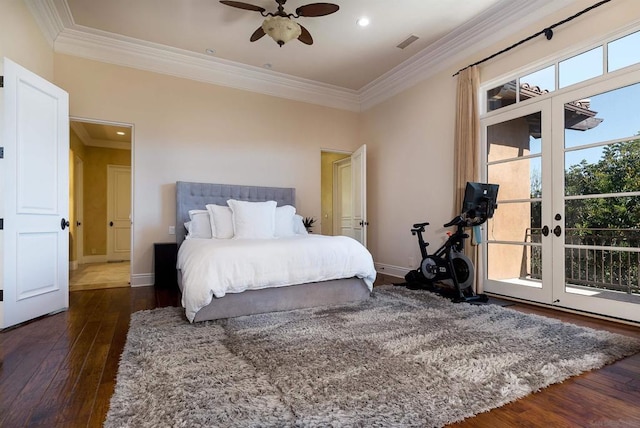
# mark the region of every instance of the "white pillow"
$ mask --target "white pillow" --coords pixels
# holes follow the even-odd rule
[[[294,229],[294,216],[296,211],[294,207],[290,205],[286,205],[281,207],[277,207],[275,210],[275,237],[285,237],[294,236],[296,233]]]
[[[302,235],[306,235],[309,233],[304,225],[302,216],[298,214],[294,215],[294,230],[295,234]]]
[[[206,210],[189,210],[189,217],[192,220],[184,224],[188,232],[187,238],[192,239],[212,239],[212,234],[209,216],[209,212]]]
[[[209,204],[206,207],[210,215],[213,226],[212,229],[215,231],[214,238],[223,239],[228,239],[233,238],[234,234],[233,226],[232,211],[228,206]]]
[[[257,202],[239,201],[231,199],[226,201],[233,213],[234,239],[267,239],[274,238],[275,228],[275,212],[277,203],[275,201]]]

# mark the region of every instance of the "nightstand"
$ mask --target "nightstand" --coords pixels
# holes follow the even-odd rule
[[[169,288],[178,287],[177,280],[177,271],[176,267],[177,259],[177,243],[154,243],[154,277],[155,279],[154,286],[158,288]]]

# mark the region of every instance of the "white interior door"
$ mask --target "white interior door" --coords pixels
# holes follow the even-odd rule
[[[67,309],[69,304],[68,283],[69,249],[68,236],[69,192],[69,131],[68,96],[66,92],[28,70],[5,58],[3,63],[4,67],[3,113],[4,125],[3,139],[4,159],[1,163],[3,192],[2,273],[3,301],[1,305],[1,327],[6,328],[37,317]]]
[[[366,231],[368,223],[366,219],[366,145],[363,145],[351,155],[352,191],[352,215],[353,237],[365,246],[367,243],[367,235]]]
[[[334,193],[335,197],[334,204],[334,235],[339,235],[352,237],[354,236],[352,220],[352,186],[351,159],[347,158],[334,163],[334,177],[335,189]]]
[[[343,159],[334,163],[334,234],[352,237],[366,246],[367,238],[366,227],[368,223],[366,219],[366,145],[362,145],[349,158]]]
[[[108,261],[115,261],[130,260],[131,242],[131,168],[127,166],[122,166],[108,165],[108,197],[107,206],[108,214],[107,237],[107,251]]]

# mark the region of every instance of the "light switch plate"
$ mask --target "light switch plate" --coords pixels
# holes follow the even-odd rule
[[[175,235],[175,226],[169,226],[169,235]]]

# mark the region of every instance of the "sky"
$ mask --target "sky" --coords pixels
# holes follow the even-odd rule
[[[598,126],[587,131],[565,130],[565,148],[576,148],[584,145],[620,139],[640,134],[640,109],[637,105],[640,101],[640,84],[635,84],[608,92],[589,96],[590,109],[597,112],[596,117],[604,120]],[[560,62],[558,66],[558,88],[563,88],[603,74],[604,62],[603,64],[604,47],[600,46]],[[607,70],[611,72],[640,62],[640,31],[607,43]],[[540,89],[554,91],[556,86],[555,64],[520,78],[521,83],[525,82]],[[598,147],[565,152],[565,170],[585,159],[589,163],[597,163],[602,154],[602,147]],[[531,138],[531,153],[540,153],[540,140]],[[531,167],[532,174],[539,173],[539,166],[535,162]]]

